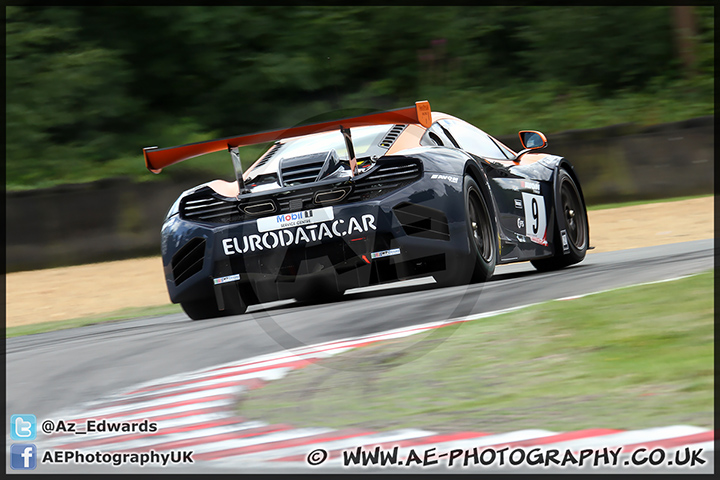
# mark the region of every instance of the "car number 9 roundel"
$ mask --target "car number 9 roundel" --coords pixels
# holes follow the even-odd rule
[[[522,192],[525,218],[526,236],[533,242],[546,246],[548,245],[546,232],[547,228],[547,223],[544,199],[541,195],[538,195]]]

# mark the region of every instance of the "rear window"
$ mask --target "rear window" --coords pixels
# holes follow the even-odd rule
[[[509,158],[504,152],[486,133],[470,124],[458,119],[441,119],[434,123],[428,130],[421,141],[422,145],[435,145],[458,148],[462,149],[482,158],[505,159]]]
[[[341,160],[350,160],[342,133],[338,130],[289,141],[281,146],[273,156],[280,158],[288,158],[335,150]],[[357,127],[351,129],[352,142],[356,157],[368,157],[374,155],[380,156],[386,152],[388,147],[381,147],[380,144],[393,125],[376,125],[378,126]]]

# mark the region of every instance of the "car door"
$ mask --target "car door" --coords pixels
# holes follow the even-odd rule
[[[501,240],[503,244],[501,251],[503,261],[531,258],[551,253],[548,243],[548,222],[550,207],[548,200],[551,196],[543,195],[541,182],[518,176],[509,168],[513,163],[509,152],[499,146],[488,134],[468,123],[458,119],[440,119],[434,131],[441,139],[440,132],[457,148],[462,149],[477,158],[487,174],[491,190],[498,208],[498,215],[501,228]]]

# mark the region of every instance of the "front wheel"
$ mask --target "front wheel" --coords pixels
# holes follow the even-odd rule
[[[489,279],[493,274],[496,263],[496,244],[494,230],[489,208],[480,188],[472,177],[466,176],[464,180],[464,202],[467,232],[471,255],[471,259],[457,271],[447,271],[434,275],[437,283],[444,286],[483,282]]]
[[[549,258],[531,261],[532,265],[539,271],[546,271],[555,270],[578,263],[584,259],[589,243],[589,229],[588,218],[585,204],[574,181],[567,171],[561,168],[558,175],[560,201],[561,211],[557,212],[558,216],[562,215],[565,222],[565,228],[569,250],[565,255],[563,251],[563,239],[557,225],[555,229],[555,241],[556,251],[555,255]]]

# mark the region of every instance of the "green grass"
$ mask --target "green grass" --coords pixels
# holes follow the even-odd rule
[[[680,201],[708,197],[713,197],[713,194],[703,194],[705,195],[700,195],[677,197],[667,198],[663,199],[643,200],[624,202],[614,203],[608,204],[588,205],[587,210],[591,211],[618,208],[622,207],[642,205],[654,203],[663,203]]]
[[[617,91],[606,97],[598,97],[592,87],[569,86],[555,81],[532,82],[510,82],[500,87],[491,88],[480,86],[472,88],[430,85],[423,86],[406,98],[395,99],[388,109],[411,105],[417,100],[428,99],[433,110],[451,114],[470,122],[493,136],[514,135],[521,129],[541,130],[547,134],[552,145],[552,133],[570,130],[594,128],[625,123],[648,125],[678,121],[714,114],[713,77],[703,77],[692,80],[671,80],[656,79],[643,91]],[[146,171],[141,148],[147,146],[146,136],[160,148],[214,139],[221,136],[219,132],[208,130],[188,119],[169,121],[143,124],[142,132],[122,142],[125,148],[99,148],[92,144],[47,145],[45,150],[40,150],[31,142],[8,156],[6,164],[6,191],[12,191],[51,187],[58,184],[83,183],[113,177],[126,177],[139,182],[166,181],[175,176],[193,175],[199,178],[234,180],[229,152],[218,152],[172,166],[156,176]],[[279,118],[270,124],[290,126],[300,119],[337,110],[330,101],[305,103],[292,108],[285,119]],[[341,97],[340,103],[349,107],[366,107],[380,92],[370,85],[366,90]],[[245,169],[267,149],[268,144],[242,147],[241,156]],[[114,132],[105,132],[106,137],[97,138],[95,143],[111,142]],[[251,133],[238,131],[233,134]]]
[[[625,123],[633,123],[644,126],[684,120],[714,114],[714,102],[713,79],[665,81],[656,78],[645,91],[615,91],[611,96],[599,97],[593,92],[593,87],[568,86],[559,82],[547,81],[530,84],[519,82],[509,82],[505,86],[491,90],[481,87],[445,91],[430,86],[421,93],[421,98],[429,100],[433,110],[458,116],[494,136],[513,134],[522,129],[540,130],[547,134],[551,145],[553,133],[579,129],[589,129]]]
[[[47,322],[6,328],[6,338],[7,338],[72,328],[106,322],[127,320],[135,318],[166,315],[176,313],[182,313],[180,305],[170,304],[161,306],[147,307],[132,307],[121,309],[98,315],[52,322]]]
[[[430,333],[361,347],[294,372],[284,379],[250,392],[237,408],[243,417],[271,422],[285,422],[300,426],[353,427],[385,430],[408,427],[447,431],[468,430],[498,432],[529,428],[563,431],[595,427],[633,429],[684,423],[714,429],[714,377],[713,272],[675,281],[626,288],[569,301],[554,301],[515,312],[438,329]]]

